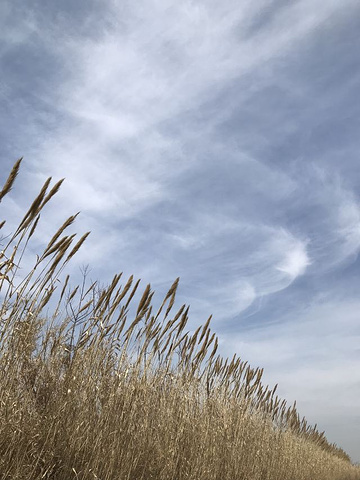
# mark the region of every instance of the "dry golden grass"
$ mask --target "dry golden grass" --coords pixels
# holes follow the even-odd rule
[[[37,226],[40,212],[60,186],[61,180],[48,192],[50,178],[42,188],[13,235],[1,241],[0,266],[1,305],[0,310],[0,476],[2,480],[69,479],[134,480],[146,479],[171,480],[360,480],[360,473],[343,450],[327,442],[325,436],[298,416],[296,405],[290,407],[276,395],[276,387],[271,389],[261,383],[262,369],[254,369],[235,355],[230,361],[217,355],[217,338],[210,328],[210,319],[192,334],[185,332],[189,310],[184,304],[176,313],[172,311],[179,279],[175,280],[158,311],[153,311],[151,286],[145,288],[133,318],[129,318],[129,307],[140,285],[131,278],[121,284],[121,275],[116,275],[108,288],[100,289],[96,283],[86,288],[86,281],[70,292],[68,276],[62,279],[64,267],[85,241],[88,232],[73,246],[74,236],[64,234],[77,215],[69,218],[52,237],[30,272],[20,282],[17,274],[22,257]],[[20,166],[20,160],[15,165],[0,194],[0,200],[11,190]],[[43,314],[49,306],[53,315]]]

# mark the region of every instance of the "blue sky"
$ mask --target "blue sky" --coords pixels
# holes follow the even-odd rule
[[[4,199],[2,216],[9,219],[10,230],[46,177],[67,178],[56,200],[50,206],[36,237],[39,247],[70,214],[82,210],[75,230],[93,232],[71,266],[75,277],[81,265],[90,264],[92,277],[106,283],[119,270],[151,283],[160,299],[176,277],[181,276],[178,304],[189,303],[192,328],[213,314],[213,329],[219,334],[221,353],[230,357],[236,352],[254,366],[265,367],[264,383],[279,384],[279,393],[290,402],[297,400],[300,413],[327,433],[327,438],[345,449],[355,461],[360,461],[360,321],[359,317],[360,183],[359,89],[360,83],[360,5],[357,0],[237,1],[169,1],[165,0],[48,2],[3,0],[0,5],[0,174],[4,179],[17,157],[24,156],[23,170],[11,198]]]

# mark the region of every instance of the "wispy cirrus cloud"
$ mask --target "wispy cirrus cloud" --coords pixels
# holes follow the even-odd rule
[[[112,255],[118,243],[118,224],[138,217],[129,230],[133,233],[127,244],[126,234],[122,238],[123,251],[130,252],[142,246],[131,238],[140,231],[141,216],[161,208],[165,201],[176,206],[176,198],[184,200],[182,228],[186,233],[169,232],[165,237],[176,259],[184,258],[187,244],[191,249],[192,265],[212,259],[214,275],[227,276],[228,289],[239,290],[239,281],[247,293],[233,296],[239,312],[256,298],[283,290],[312,266],[317,271],[332,266],[359,252],[359,206],[356,198],[329,177],[324,180],[320,169],[285,169],[281,171],[265,164],[262,159],[251,156],[245,136],[235,145],[211,136],[233,112],[243,107],[249,109],[248,100],[277,78],[274,73],[286,56],[304,47],[298,40],[311,39],[321,26],[332,22],[341,9],[337,2],[329,2],[325,8],[318,2],[301,1],[287,6],[264,2],[260,6],[245,2],[240,8],[231,3],[207,6],[190,2],[181,5],[154,1],[150,10],[132,4],[111,2],[97,23],[95,5],[90,9],[78,31],[71,31],[72,23],[66,28],[69,15],[64,9],[48,26],[46,13],[39,15],[29,6],[24,13],[25,32],[18,37],[15,22],[9,22],[4,34],[5,51],[18,48],[28,40],[34,49],[41,44],[51,61],[58,64],[60,77],[48,76],[51,82],[45,90],[35,89],[34,96],[52,111],[48,115],[59,120],[48,138],[40,138],[44,127],[34,114],[27,137],[29,153],[36,156],[34,167],[42,175],[60,176],[65,172],[68,178],[61,196],[61,211],[67,211],[74,202],[82,210],[89,227],[96,226],[100,215],[107,231],[106,240],[95,234],[90,256],[94,260]],[[193,135],[197,109],[206,109],[210,102],[221,104],[221,94],[235,81],[247,87],[247,94],[239,97],[237,103],[199,124],[199,138]],[[213,200],[223,207],[218,218],[209,229],[206,208],[211,208],[211,201],[205,187],[212,182],[215,186]],[[213,150],[222,156],[222,167],[212,161],[210,169],[217,178],[209,178],[207,153]],[[179,189],[191,175],[196,175],[195,184],[186,190],[187,202]],[[188,215],[186,208],[196,202],[200,215]],[[2,8],[6,18],[10,19],[13,9],[7,1]],[[296,95],[299,90],[283,82],[281,88]],[[229,234],[216,223],[234,224]],[[209,252],[207,258],[196,246],[200,244]],[[233,235],[243,236],[236,249]],[[164,223],[150,215],[160,230]],[[185,278],[192,279],[190,264]],[[245,193],[236,194],[237,184]],[[271,111],[262,109],[265,118]],[[129,256],[136,265],[135,253]],[[348,9],[356,4],[348,0]],[[250,88],[252,76],[256,81]]]
[[[68,176],[61,197],[61,210],[65,214],[73,203],[83,211],[84,222],[91,228],[99,225],[98,216],[102,219],[101,234],[94,234],[88,257],[96,263],[114,255],[118,245],[141,275],[149,267],[138,267],[136,251],[142,248],[141,230],[150,226],[141,217],[162,208],[163,202],[170,202],[176,208],[176,198],[184,203],[177,209],[182,215],[178,225],[184,233],[177,233],[176,228],[155,239],[160,244],[169,243],[176,266],[193,287],[195,278],[200,290],[209,273],[202,277],[192,271],[200,264],[210,263],[214,278],[226,278],[227,291],[234,293],[228,303],[219,302],[225,293],[214,284],[221,310],[231,316],[250,306],[254,299],[285,289],[312,265],[314,270],[326,269],[356,253],[359,245],[357,221],[359,209],[355,198],[329,177],[323,180],[321,170],[309,168],[297,172],[275,169],[248,152],[247,138],[240,138],[237,145],[211,136],[231,113],[248,105],[248,100],[275,78],[274,71],[281,63],[281,58],[303,47],[296,40],[311,37],[322,24],[331,21],[341,8],[336,2],[329,2],[325,8],[318,3],[304,1],[279,8],[268,2],[257,5],[245,2],[240,9],[231,4],[205,6],[189,2],[179,5],[154,1],[151,9],[113,2],[96,23],[96,7],[88,12],[80,30],[75,32],[66,27],[68,16],[65,10],[47,26],[46,15],[36,15],[30,6],[26,11],[27,36],[15,40],[16,27],[12,25],[7,29],[8,47],[13,48],[30,38],[34,46],[43,43],[50,59],[60,66],[59,80],[50,76],[51,84],[44,90],[35,92],[36,97],[48,105],[59,122],[48,138],[33,137],[35,124],[30,131],[29,153],[36,156],[35,169],[43,175]],[[248,89],[230,109],[219,108],[207,122],[200,122],[198,137],[193,134],[197,119],[192,112],[206,108],[209,102],[219,102],[223,91],[235,81]],[[219,217],[210,220],[206,211],[215,202],[222,207]],[[173,270],[167,267],[166,263],[155,269],[160,283],[161,271],[166,279]],[[207,154],[214,150],[221,157],[222,167],[214,159],[210,168]],[[162,231],[165,222],[150,214],[155,230]],[[119,239],[118,226],[129,220],[126,230]],[[181,192],[180,188],[192,175],[194,183]],[[195,204],[200,213],[193,215],[186,210]],[[283,84],[282,89],[297,94],[292,85]],[[279,214],[297,219],[289,225]],[[172,219],[168,211],[167,223],[177,225]],[[211,199],[205,188],[212,184]],[[157,247],[147,246],[158,256]],[[227,233],[223,225],[233,225]],[[246,79],[256,78],[254,86]],[[269,115],[270,111],[262,109],[262,115]],[[207,296],[197,291],[196,298]],[[7,3],[8,18],[12,10]],[[191,249],[186,256],[186,243]],[[304,214],[307,222],[300,222]]]

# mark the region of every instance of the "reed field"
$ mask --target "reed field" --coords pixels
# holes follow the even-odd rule
[[[61,186],[61,181],[52,186],[49,178],[13,233],[6,232],[6,222],[0,215],[0,293],[1,297],[0,330],[0,479],[5,480],[141,480],[360,480],[360,468],[351,464],[349,456],[338,446],[327,441],[325,434],[299,416],[295,405],[290,405],[276,395],[276,389],[262,384],[262,369],[253,367],[236,355],[228,360],[217,354],[218,340],[210,327],[210,319],[194,331],[189,331],[187,325],[189,308],[185,305],[174,312],[175,297],[179,279],[173,283],[161,304],[154,306],[152,286],[140,287],[140,281],[117,274],[106,288],[84,282],[74,289],[66,272],[67,265],[85,241],[88,233],[78,238],[66,232],[77,216],[69,217],[53,236],[49,235],[46,248],[38,254],[32,268],[26,273],[20,267],[33,239],[42,211]],[[20,159],[15,164],[0,193],[0,202],[13,188],[21,163]]]

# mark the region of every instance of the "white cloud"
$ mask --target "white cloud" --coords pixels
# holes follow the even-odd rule
[[[309,210],[306,227],[309,231],[310,243],[309,248],[314,267],[317,273],[323,273],[334,268],[348,259],[357,255],[360,249],[360,204],[354,193],[335,169],[330,167],[326,169],[311,163],[303,172],[303,177],[299,182],[299,188],[302,188],[305,193],[301,208]]]
[[[251,305],[256,299],[286,289],[298,276],[303,274],[310,263],[307,254],[307,242],[297,238],[284,228],[260,224],[254,224],[217,214],[192,211],[186,221],[177,225],[178,230],[169,234],[168,244],[174,258],[178,258],[184,270],[183,283],[190,284],[193,291],[189,300],[193,311],[197,312],[201,310],[214,314],[214,318],[218,320],[237,315]],[[166,272],[166,265],[159,270]]]
[[[280,272],[283,272],[289,276],[289,277],[294,279],[299,276],[304,274],[307,266],[311,264],[308,256],[306,250],[306,246],[303,242],[297,241],[294,245],[292,249],[287,253],[285,259],[280,265],[276,267]]]
[[[359,253],[360,247],[360,205],[349,191],[339,206],[338,219],[338,233],[343,239],[342,253],[345,258]]]

